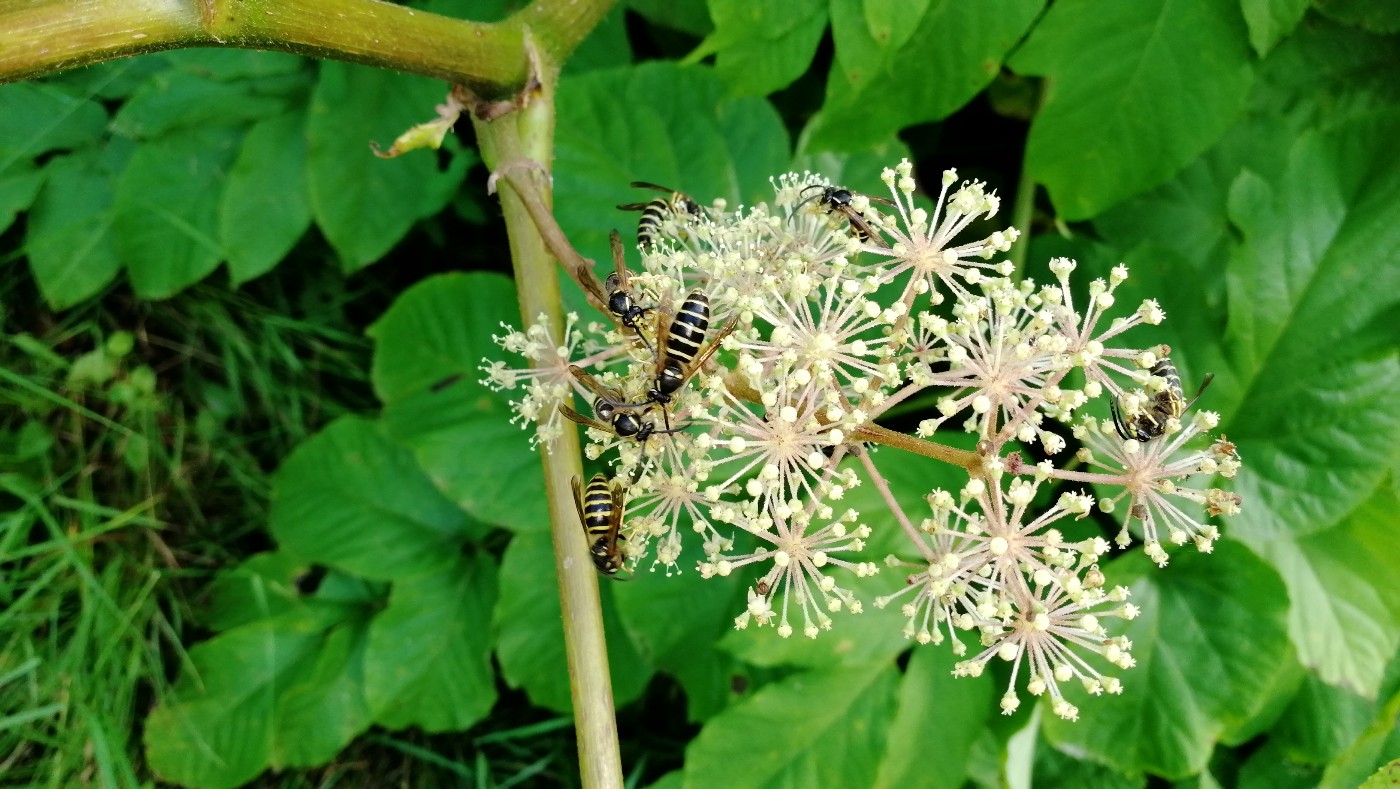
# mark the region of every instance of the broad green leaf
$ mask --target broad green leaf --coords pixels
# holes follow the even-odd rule
[[[253,126],[245,137],[237,159],[232,167],[220,206],[220,238],[227,253],[230,272],[235,285],[254,278],[269,270],[288,253],[309,227],[311,219],[308,201],[305,171],[306,162],[305,117],[299,113],[275,116]]]
[[[164,136],[158,144],[138,145],[117,184],[113,230],[120,255],[137,295],[148,299],[167,298],[211,273],[225,255],[218,239],[218,205],[227,174],[237,149],[238,135],[233,130],[216,128],[194,128]]]
[[[905,126],[945,118],[968,102],[994,79],[1006,54],[1017,44],[1045,5],[1043,0],[999,0],[969,3],[958,0],[924,0],[905,3],[856,0],[832,0],[830,10],[837,57],[827,81],[826,101],[810,127],[810,142],[813,148],[845,150],[861,148],[890,139]]]
[[[548,533],[518,533],[508,546],[500,570],[500,595],[494,617],[497,634],[497,659],[506,682],[513,688],[523,688],[533,704],[561,712],[571,709],[569,677],[561,620],[561,610],[552,547]],[[628,638],[606,586],[602,589],[602,606],[614,701],[619,707],[642,695],[653,669]],[[660,583],[662,579],[644,578],[629,583]],[[599,584],[614,583],[599,578]]]
[[[897,674],[890,662],[795,674],[769,686],[711,719],[686,749],[684,775],[686,787],[852,787],[873,785],[894,715]]]
[[[241,786],[267,768],[325,762],[371,723],[354,667],[362,661],[368,609],[355,605],[325,605],[233,629],[189,650],[189,668],[185,669],[173,697],[149,714],[145,728],[146,755],[153,769],[166,781],[213,788]]]
[[[548,522],[540,460],[530,445],[531,431],[514,423],[505,397],[479,384],[483,359],[505,359],[508,364],[525,364],[523,357],[508,356],[492,340],[504,323],[515,326],[520,324],[513,283],[497,274],[475,273],[445,275],[425,280],[402,294],[388,312],[369,330],[377,345],[371,375],[377,395],[385,404],[385,425],[395,441],[413,450],[422,468],[445,495],[480,520],[516,530],[547,530]],[[523,396],[518,390],[504,395]]]
[[[1289,35],[1302,19],[1311,4],[1308,0],[1241,0],[1241,6],[1244,18],[1248,27],[1250,43],[1259,56],[1263,57],[1281,40]]]
[[[1316,789],[1322,772],[1316,766],[1299,763],[1287,757],[1282,746],[1275,740],[1270,739],[1247,759],[1239,770],[1236,785],[1241,789]]]
[[[1132,670],[1114,673],[1126,687],[1122,695],[1089,697],[1073,682],[1062,686],[1068,698],[1081,708],[1078,722],[1068,722],[1047,714],[1042,730],[1057,747],[1081,753],[1130,775],[1147,772],[1169,778],[1181,778],[1203,770],[1216,740],[1229,729],[1253,717],[1254,711],[1268,704],[1275,673],[1286,670],[1290,655],[1287,630],[1288,596],[1276,573],[1239,544],[1225,539],[1210,555],[1189,551],[1177,552],[1167,570],[1159,570],[1136,552],[1115,560],[1104,570],[1110,584],[1131,585],[1132,600],[1143,612],[1125,628],[1137,663]]]
[[[898,692],[898,711],[889,724],[887,748],[881,761],[875,787],[920,787],[958,789],[967,778],[967,765],[973,743],[981,733],[987,717],[996,711],[995,699],[997,695],[991,674],[975,678],[952,676],[953,665],[960,660],[947,645],[915,647]],[[935,738],[929,736],[932,731],[940,732]]]
[[[1215,0],[1145,0],[1141,2],[1103,4],[1085,0],[1055,3],[1010,64],[1017,72],[1049,78],[1042,106],[1032,125],[1026,156],[1030,176],[1047,187],[1058,214],[1065,219],[1087,219],[1118,202],[1165,181],[1213,143],[1236,121],[1244,107],[1253,79],[1245,29],[1236,9]]]
[[[864,604],[864,610],[857,615],[844,610],[830,614],[832,625],[829,631],[823,631],[813,640],[802,635],[807,622],[796,599],[788,600],[788,621],[795,633],[786,639],[778,636],[775,626],[760,627],[752,623],[744,630],[734,630],[725,634],[718,644],[720,648],[748,663],[768,667],[789,665],[816,668],[862,665],[891,660],[911,644],[902,633],[904,622],[897,610],[875,608],[871,602],[875,596],[889,592],[892,586],[904,584],[903,577],[894,578],[892,573],[883,573],[872,578],[855,578],[854,573],[835,568],[831,572],[841,587],[851,589]],[[781,596],[774,598],[773,608],[781,612]]]
[[[1386,663],[1400,646],[1400,577],[1394,571],[1395,557],[1400,556],[1400,496],[1389,486],[1380,486],[1369,500],[1336,526],[1299,537],[1258,538],[1247,535],[1249,545],[1278,569],[1286,584],[1292,604],[1287,625],[1301,662],[1318,673],[1321,679],[1369,699],[1376,697]]]
[[[1394,759],[1379,769],[1363,783],[1360,785],[1359,789],[1388,789],[1400,784],[1400,759]]]
[[[59,86],[32,82],[0,85],[0,105],[5,109],[0,115],[0,171],[15,160],[33,158],[48,151],[76,149],[94,144],[104,135],[107,119],[106,113],[99,103],[71,95]]]
[[[708,10],[706,0],[629,0],[625,5],[655,25],[686,33],[696,38],[702,38],[714,28]]]
[[[344,417],[301,445],[289,456],[277,474],[269,526],[278,543],[302,557],[369,578],[391,580],[437,571],[451,565],[474,529],[467,516],[436,491],[409,451],[391,442],[377,423],[354,417]]]
[[[215,631],[224,631],[242,625],[279,616],[299,606],[300,602],[296,584],[297,577],[306,572],[310,566],[308,562],[286,551],[258,553],[237,566],[221,572],[210,585],[209,601],[203,612],[202,622]]]
[[[1033,786],[1091,787],[1095,789],[1137,789],[1148,785],[1147,779],[1142,776],[1130,777],[1084,758],[1076,758],[1044,743],[1037,743],[1034,756]]]
[[[574,52],[569,55],[563,66],[563,74],[570,75],[587,71],[624,66],[632,62],[632,50],[628,39],[625,4],[620,3],[611,9],[589,33]]]
[[[43,182],[43,171],[36,168],[32,162],[26,159],[18,159],[5,164],[0,163],[0,234],[12,225],[18,213],[27,209],[32,205]]]
[[[369,145],[374,140],[386,145],[406,129],[434,115],[434,106],[443,102],[448,87],[442,83],[364,66],[324,61],[310,104],[308,128],[308,179],[313,216],[349,272],[374,262],[403,238],[416,221],[436,213],[446,204],[462,180],[470,158],[456,154],[445,170],[439,170],[436,155],[427,151],[390,160],[375,158]]]
[[[1316,7],[1323,13],[1339,22],[1359,27],[1375,33],[1389,34],[1400,32],[1400,8],[1396,8],[1394,4],[1369,0],[1326,0],[1326,2],[1317,2]]]
[[[271,767],[316,767],[330,760],[370,725],[370,710],[366,698],[367,637],[363,618],[328,632],[321,644],[308,658],[309,666],[307,673],[291,686],[279,690],[275,705],[275,721]]]
[[[807,71],[826,26],[827,18],[827,0],[709,0],[708,8],[716,30],[701,44],[700,53],[717,53],[715,71],[734,95],[762,96],[784,88]]]
[[[854,152],[841,152],[827,151],[812,153],[806,152],[807,143],[805,138],[799,141],[799,150],[790,167],[795,172],[812,171],[827,177],[830,181],[864,193],[882,195],[887,190],[880,179],[883,169],[897,165],[903,159],[912,157],[907,145],[897,139],[888,140],[870,148]]]
[[[309,84],[304,76],[266,78],[257,82],[248,81],[228,82],[173,69],[154,75],[125,102],[112,120],[112,132],[136,139],[151,140],[181,129],[215,126],[241,126],[245,123],[286,114],[294,103],[303,104],[305,87]]]
[[[1308,676],[1276,725],[1272,735],[1284,745],[1292,759],[1313,764],[1323,764],[1334,758],[1359,737],[1375,715],[1376,705],[1344,689],[1325,684],[1314,676]]]
[[[1392,777],[1392,783],[1376,782],[1375,786],[1396,786],[1395,781],[1400,780],[1400,770],[1396,769],[1395,755],[1400,753],[1400,693],[1396,693],[1380,708],[1368,727],[1354,743],[1325,768],[1320,786],[1326,789],[1345,789],[1357,785],[1369,787],[1374,784],[1363,782],[1368,774],[1388,760],[1391,769],[1388,774],[1382,766],[1381,773]]]
[[[258,553],[241,564],[220,573],[210,585],[208,603],[202,612],[200,623],[214,630],[222,631],[283,616],[292,611],[303,611],[327,604],[383,603],[388,593],[388,584],[372,582],[309,562],[286,551]]]
[[[1247,454],[1236,488],[1248,498],[1238,523],[1242,534],[1258,540],[1325,529],[1358,506],[1380,482],[1386,471],[1374,458],[1388,456],[1400,438],[1400,363],[1393,353],[1400,341],[1396,320],[1400,308],[1400,158],[1388,143],[1389,115],[1350,123],[1326,134],[1311,134],[1298,141],[1276,186],[1246,171],[1231,188],[1229,213],[1245,239],[1230,260],[1227,277],[1230,308],[1225,343],[1232,367],[1247,383],[1238,413],[1227,417],[1225,429]],[[1279,414],[1291,415],[1284,425],[1277,422]]]
[[[706,720],[731,701],[730,675],[743,670],[733,658],[716,648],[717,642],[733,625],[734,617],[744,609],[743,585],[737,577],[702,579],[698,572],[688,569],[666,578],[659,572],[639,572],[636,582],[611,585],[611,595],[627,633],[640,655],[658,669],[674,675],[685,688],[688,718],[693,721]],[[693,567],[695,557],[682,556],[681,567]]]
[[[629,239],[634,233],[639,214],[616,210],[615,205],[651,200],[657,193],[630,188],[629,182],[642,180],[685,191],[704,204],[721,197],[734,205],[772,198],[768,178],[786,170],[789,158],[789,142],[781,120],[768,102],[753,97],[725,99],[722,83],[707,67],[683,68],[667,62],[651,62],[623,69],[595,71],[562,80],[559,90],[555,172],[555,214],[566,234],[584,256],[603,261],[611,261],[607,238],[610,228],[620,228]],[[631,107],[646,108],[644,112],[620,111]]]
[[[490,559],[477,555],[461,559],[441,572],[398,581],[394,585],[387,608],[377,614],[370,626],[365,664],[365,694],[375,722],[394,730],[416,725],[427,732],[462,731],[488,715],[497,697],[490,659],[492,642],[491,619],[496,593],[496,568]]]
[[[223,80],[252,80],[261,82],[280,76],[306,70],[310,61],[305,58],[287,53],[236,48],[173,50],[162,55],[174,70],[195,75]]]
[[[120,266],[115,237],[112,230],[115,177],[111,170],[99,165],[99,155],[89,152],[54,157],[45,166],[45,183],[27,219],[25,249],[34,276],[46,302],[55,309],[69,307],[93,296],[114,279]],[[128,146],[113,146],[100,157],[108,160],[118,151],[129,152]]]

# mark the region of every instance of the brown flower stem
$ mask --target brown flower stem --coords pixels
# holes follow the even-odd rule
[[[935,558],[931,548],[926,541],[922,539],[919,531],[908,518],[893,495],[887,483],[874,464],[869,452],[857,452],[871,482],[879,493],[912,543],[917,546],[924,558],[931,562]]]
[[[964,450],[928,441],[891,430],[874,423],[867,423],[855,429],[848,438],[857,441],[863,441],[899,449],[959,466],[967,470],[975,476],[980,475],[984,464],[983,456],[977,452]]]

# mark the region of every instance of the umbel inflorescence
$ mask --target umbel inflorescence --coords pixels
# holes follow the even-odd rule
[[[594,544],[616,564],[679,570],[684,547],[703,577],[740,575],[752,582],[736,627],[773,625],[780,636],[816,636],[833,625],[832,613],[863,611],[852,578],[895,576],[870,603],[899,608],[906,636],[920,643],[948,643],[962,659],[955,673],[977,676],[994,657],[1014,666],[1002,709],[1015,711],[1020,681],[1034,695],[1049,693],[1057,715],[1078,716],[1060,686],[1077,678],[1092,693],[1121,691],[1112,670],[1132,667],[1131,644],[1103,623],[1137,615],[1125,588],[1108,584],[1099,559],[1136,539],[1159,566],[1168,564],[1167,542],[1209,552],[1220,532],[1206,518],[1238,512],[1240,497],[1203,484],[1238,471],[1238,453],[1224,437],[1210,438],[1219,416],[1189,406],[1165,347],[1137,338],[1165,318],[1156,301],[1120,305],[1114,295],[1129,273],[1123,265],[1075,290],[1074,260],[1052,259],[1045,284],[1020,276],[1005,255],[1019,234],[1010,228],[973,241],[960,238],[973,221],[995,217],[1000,201],[981,184],[944,171],[932,212],[916,205],[912,166],[907,160],[881,174],[889,195],[854,195],[809,172],[776,178],[772,206],[702,208],[682,195],[656,200],[643,214],[640,269],[620,268],[604,283],[581,271],[599,313],[588,321],[572,314],[558,331],[544,320],[495,339],[528,362],[526,370],[488,362],[487,383],[512,392],[517,418],[535,425],[535,441],[547,443],[575,421],[587,422],[589,458],[614,457],[612,480],[596,479],[597,501],[624,503],[616,542]],[[944,460],[967,471],[961,489],[930,489],[918,511],[901,506],[882,473],[906,451]],[[916,397],[933,405],[911,436],[880,427],[881,416]],[[1098,509],[1121,523],[1119,533],[1069,540],[1064,526]],[[866,555],[870,535],[894,529],[905,547],[889,557]],[[860,512],[846,503],[848,490],[872,484],[885,507]],[[975,452],[946,447],[939,438],[962,432],[975,434]],[[585,523],[604,524],[609,513],[590,512]]]

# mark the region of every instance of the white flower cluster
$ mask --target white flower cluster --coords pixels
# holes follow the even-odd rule
[[[652,566],[678,571],[685,532],[696,532],[704,577],[742,573],[755,579],[735,626],[774,625],[780,635],[816,635],[833,625],[832,611],[861,612],[862,602],[848,581],[899,566],[907,582],[872,602],[902,606],[906,635],[922,644],[950,641],[960,656],[973,638],[978,652],[958,665],[958,674],[976,675],[994,655],[1015,664],[1003,711],[1017,708],[1016,683],[1024,665],[1027,690],[1050,694],[1054,712],[1070,719],[1078,714],[1059,689],[1073,677],[1094,693],[1122,689],[1084,659],[1091,652],[1120,669],[1133,665],[1126,639],[1109,634],[1102,621],[1136,615],[1124,589],[1107,587],[1098,562],[1112,547],[1105,537],[1067,542],[1057,521],[1125,515],[1115,541],[1122,547],[1136,535],[1159,565],[1168,559],[1161,539],[1209,551],[1219,532],[1205,517],[1237,513],[1240,497],[1197,483],[1235,474],[1239,457],[1222,436],[1202,450],[1193,439],[1217,426],[1216,415],[1190,409],[1164,346],[1127,346],[1127,330],[1164,320],[1153,300],[1122,310],[1114,295],[1129,273],[1122,265],[1077,292],[1070,287],[1074,261],[1053,259],[1047,284],[1020,277],[1005,255],[1019,235],[1011,228],[962,244],[956,239],[975,221],[996,216],[1000,201],[982,185],[945,171],[932,212],[920,206],[908,160],[881,174],[889,195],[856,195],[810,173],[776,178],[774,203],[729,211],[720,203],[698,212],[656,209],[640,267],[624,280],[631,303],[648,309],[639,320],[568,324],[558,346],[543,323],[496,339],[532,365],[523,371],[487,364],[487,384],[526,390],[515,406],[546,443],[563,427],[558,404],[593,414],[588,455],[595,460],[614,450],[628,501],[620,546],[633,569],[648,555]],[[893,497],[878,466],[899,462],[899,449],[946,460],[967,469],[969,482],[959,493],[929,492],[930,518],[910,518]],[[890,409],[921,394],[935,405],[911,436],[877,424]],[[901,529],[908,548],[881,563],[861,556],[874,529]],[[847,490],[867,482],[878,488],[889,511],[859,512],[842,502]],[[976,434],[977,452],[949,449],[937,440],[949,428]],[[658,398],[666,375],[682,378],[680,389]]]

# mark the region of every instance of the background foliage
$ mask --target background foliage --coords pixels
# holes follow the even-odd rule
[[[1158,297],[1170,317],[1160,333],[1187,382],[1215,373],[1206,401],[1247,463],[1235,485],[1246,501],[1214,556],[1178,555],[1166,573],[1127,553],[1105,568],[1147,611],[1129,630],[1139,661],[1123,696],[1084,703],[1080,722],[992,714],[1002,678],[951,679],[947,650],[908,647],[892,618],[871,610],[809,644],[731,628],[745,581],[649,576],[603,589],[626,769],[634,785],[718,785],[989,786],[1037,781],[1104,785],[1355,786],[1400,752],[1400,481],[1400,81],[1400,18],[1379,4],[1285,0],[1055,0],[632,1],[617,8],[570,62],[558,91],[557,200],[559,220],[584,255],[605,259],[607,230],[636,221],[612,206],[638,199],[627,183],[640,178],[735,203],[763,199],[770,174],[813,167],[855,189],[876,190],[879,167],[912,155],[925,181],[950,165],[999,189],[1029,235],[1028,272],[1065,253],[1097,273],[1122,260],[1133,269],[1122,298]],[[499,397],[475,382],[500,321],[518,322],[502,230],[467,128],[440,152],[380,162],[368,149],[429,116],[445,86],[361,67],[268,53],[202,50],[143,56],[0,88],[0,403],[0,776],[12,784],[358,785],[576,782],[562,646],[537,460]],[[919,460],[891,480],[899,497],[918,497],[948,472]],[[498,19],[503,7],[471,9],[469,18]]]

